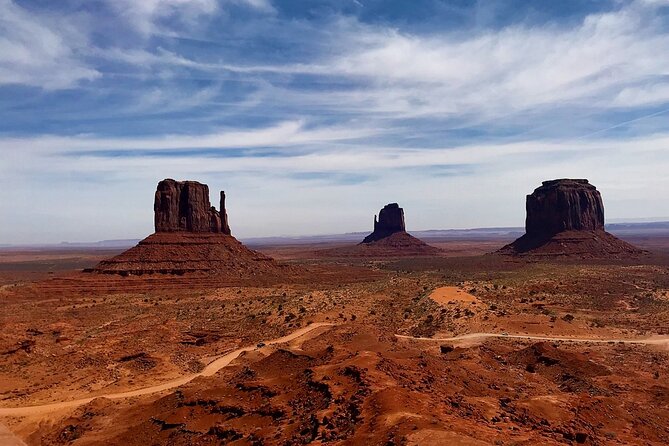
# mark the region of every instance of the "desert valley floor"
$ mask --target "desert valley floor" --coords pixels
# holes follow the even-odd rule
[[[253,246],[280,261],[284,273],[236,280],[203,274],[122,276],[79,272],[118,251],[68,249],[0,251],[0,441],[8,445],[288,445],[311,444],[374,445],[461,445],[610,444],[669,445],[669,242],[660,236],[629,240],[650,253],[632,260],[524,259],[484,254],[503,246],[508,240],[466,240],[431,243],[445,251],[434,257],[382,258],[328,258],[318,253],[335,245]]]

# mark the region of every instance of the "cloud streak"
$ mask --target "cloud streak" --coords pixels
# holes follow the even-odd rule
[[[409,209],[412,229],[509,225],[522,224],[523,196],[546,178],[588,176],[605,196],[608,216],[615,217],[638,215],[651,200],[658,215],[667,215],[669,208],[663,205],[662,192],[669,189],[669,180],[662,174],[668,167],[669,135],[657,135],[631,140],[570,141],[559,143],[532,141],[502,145],[472,145],[434,149],[412,149],[350,145],[343,147],[337,142],[291,154],[278,152],[259,157],[252,154],[230,157],[181,151],[172,156],[132,155],[132,151],[111,156],[102,150],[84,154],[58,151],[29,155],[30,164],[19,158],[4,166],[1,182],[20,191],[23,179],[32,178],[30,188],[42,191],[39,203],[50,199],[65,206],[73,198],[72,211],[86,213],[87,193],[106,203],[104,210],[91,203],[96,213],[109,214],[110,234],[122,234],[130,219],[136,227],[149,231],[150,192],[155,185],[156,175],[180,178],[196,178],[227,190],[234,203],[235,233],[242,236],[273,235],[257,221],[262,221],[262,212],[279,205],[304,214],[298,222],[290,215],[278,214],[283,225],[279,232],[283,234],[325,233],[365,229],[370,212],[385,201],[399,200]],[[118,209],[123,209],[128,219],[113,219]],[[139,190],[150,191],[129,202],[125,197],[136,196]],[[324,207],[319,206],[325,196],[333,205]],[[31,204],[25,211],[27,219],[35,209]],[[53,191],[54,178],[63,183]],[[95,226],[86,230],[95,233]]]
[[[219,148],[274,147],[288,147],[306,144],[314,145],[326,142],[341,141],[361,138],[375,134],[374,129],[362,128],[358,129],[341,127],[319,128],[306,128],[303,121],[287,121],[268,128],[244,129],[234,129],[208,134],[187,136],[170,134],[151,138],[99,138],[82,135],[69,137],[57,136],[22,137],[0,139],[0,151],[47,154],[59,153],[64,154],[84,151],[93,153],[98,150],[105,151],[112,149],[120,152],[138,150],[154,150]]]
[[[81,82],[94,80],[103,75],[84,60],[83,54],[88,43],[87,35],[79,29],[75,19],[66,19],[62,17],[26,11],[10,0],[0,0],[0,85],[23,85],[40,87],[48,90],[70,88]]]

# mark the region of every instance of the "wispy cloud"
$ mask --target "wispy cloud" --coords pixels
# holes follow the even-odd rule
[[[233,129],[210,134],[190,135],[167,134],[159,137],[127,138],[102,138],[83,135],[70,137],[54,136],[0,138],[0,151],[44,154],[67,153],[82,151],[93,152],[97,150],[106,151],[112,149],[119,151],[182,149],[264,147],[285,147],[308,144],[314,145],[326,142],[341,141],[361,138],[375,134],[374,129],[364,128],[355,128],[339,126],[324,128],[308,128],[303,121],[287,121],[271,127],[248,129]]]
[[[113,0],[108,3],[119,15],[125,19],[142,34],[149,35],[157,32],[161,32],[161,21],[167,19],[176,19],[181,22],[193,24],[201,17],[215,12],[218,6],[216,0],[144,0],[140,1],[130,0]]]
[[[663,191],[669,190],[669,181],[663,173],[669,166],[669,135],[657,135],[621,141],[610,139],[553,143],[539,141],[505,144],[481,144],[427,149],[369,146],[333,141],[313,146],[314,140],[307,140],[296,152],[275,141],[280,150],[258,156],[253,151],[235,152],[233,157],[211,156],[218,150],[176,150],[170,154],[152,155],[153,150],[138,153],[130,149],[109,153],[103,149],[86,152],[61,149],[37,153],[17,152],[5,159],[0,175],[2,186],[25,192],[22,181],[29,178],[28,188],[42,191],[38,201],[72,202],[76,209],[83,205],[82,179],[87,178],[85,189],[112,208],[120,209],[137,221],[137,228],[150,229],[150,192],[161,177],[196,178],[229,191],[233,204],[237,235],[271,235],[271,231],[261,225],[262,212],[277,212],[282,225],[278,232],[289,234],[335,232],[346,230],[363,230],[373,210],[388,201],[400,201],[406,206],[412,229],[521,224],[523,215],[523,197],[544,179],[558,177],[588,177],[604,193],[607,215],[615,217],[641,215],[651,201],[655,215],[665,215],[669,210],[664,204]],[[120,235],[128,220],[115,222],[112,211],[106,225],[114,225]],[[1,152],[16,141],[2,141]],[[138,195],[144,189],[144,194],[129,202],[125,197]],[[40,146],[39,141],[26,141],[26,145]],[[268,142],[256,140],[258,150]],[[25,209],[27,219],[34,206]],[[107,213],[107,209],[96,209],[95,213]],[[296,211],[302,219],[291,218]],[[278,208],[289,209],[288,213],[281,213]],[[324,199],[331,205],[320,206]],[[76,212],[91,212],[83,208]]]
[[[661,48],[669,47],[669,33],[663,21],[656,18],[656,9],[661,3],[632,2],[613,12],[589,15],[575,25],[537,27],[522,25],[476,31],[473,35],[446,32],[442,34],[416,35],[389,28],[357,25],[341,28],[343,34],[333,36],[336,55],[307,64],[222,67],[243,72],[269,72],[344,77],[356,82],[333,92],[314,92],[313,102],[321,100],[324,104],[340,103],[344,108],[354,105],[367,111],[397,113],[407,116],[475,113],[479,115],[499,116],[536,108],[553,108],[566,105],[604,108],[611,106],[637,107],[666,102],[665,83],[669,74],[669,59],[657,56]],[[328,94],[339,97],[340,101],[331,101]]]
[[[166,113],[178,111],[183,112],[188,110],[211,102],[220,94],[221,85],[217,83],[213,85],[202,88],[194,92],[188,91],[181,91],[177,85],[159,86],[154,87],[138,96],[137,101],[129,107],[126,111],[130,113],[153,112]]]
[[[222,9],[224,10],[232,6],[243,6],[262,13],[273,13],[274,9],[270,0],[143,0],[139,1],[133,0],[105,0],[120,17],[125,20],[137,31],[147,37],[156,34],[179,35],[174,30],[176,24],[189,29],[200,27],[206,19]]]
[[[83,56],[89,43],[87,34],[79,29],[76,17],[66,18],[57,15],[43,14],[23,9],[11,0],[0,0],[0,85],[7,84],[36,86],[47,89],[57,89],[70,88],[82,81],[91,81],[101,76],[100,72],[86,62]]]
[[[139,67],[172,67],[189,70],[212,79],[236,76],[256,85],[251,97],[258,103],[296,112],[300,108],[349,114],[366,114],[371,117],[459,119],[467,118],[473,125],[495,119],[508,119],[526,113],[547,114],[567,108],[577,109],[580,115],[606,112],[610,107],[634,109],[667,103],[667,80],[669,76],[669,59],[656,56],[662,48],[669,47],[669,31],[656,14],[662,3],[637,1],[610,12],[592,14],[575,23],[537,27],[526,24],[514,25],[498,29],[481,29],[465,35],[458,32],[417,34],[374,24],[365,24],[349,19],[339,18],[330,23],[330,31],[320,36],[328,46],[328,51],[300,60],[277,64],[247,64],[235,59],[223,60],[219,55],[195,58],[159,47],[153,51],[109,49],[104,56]],[[327,88],[310,88],[311,85],[327,85]]]
[[[627,87],[621,90],[616,96],[612,102],[614,106],[633,107],[664,104],[669,103],[669,78],[665,83],[649,83],[645,85]]]
[[[1,138],[0,151],[7,153],[13,151],[15,156],[7,158],[6,175],[11,175],[23,162],[22,156],[43,161],[42,168],[53,169],[53,163],[61,162],[75,165],[80,161],[87,165],[104,160],[101,169],[127,169],[144,156],[153,168],[161,163],[160,157],[169,165],[180,163],[192,164],[203,170],[270,172],[274,169],[287,173],[314,174],[345,174],[349,172],[383,172],[390,169],[435,168],[430,170],[438,176],[449,170],[451,174],[469,174],[467,166],[504,165],[507,169],[517,163],[531,163],[540,158],[570,159],[603,158],[615,156],[640,157],[641,162],[650,157],[662,156],[669,151],[669,133],[620,140],[605,138],[592,141],[574,139],[556,142],[534,140],[502,144],[474,144],[425,148],[418,147],[408,148],[367,144],[359,139],[369,136],[368,130],[334,128],[306,129],[298,122],[287,122],[278,126],[250,131],[236,130],[201,136],[169,136],[157,138],[126,138],[110,139],[80,136],[74,137]]]

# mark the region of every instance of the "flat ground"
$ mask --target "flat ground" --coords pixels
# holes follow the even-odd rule
[[[267,253],[303,269],[303,273],[282,281],[245,280],[230,284],[202,275],[122,277],[77,273],[118,251],[3,251],[0,259],[0,440],[29,445],[218,445],[274,445],[317,444],[402,445],[669,444],[669,242],[663,237],[635,240],[652,254],[631,261],[522,261],[483,254],[508,242],[503,240],[428,242],[447,251],[442,257],[371,260],[321,259],[312,253],[333,245],[259,247]]]

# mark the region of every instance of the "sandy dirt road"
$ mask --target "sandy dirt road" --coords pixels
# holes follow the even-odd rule
[[[0,408],[0,417],[17,416],[34,416],[69,408],[73,408],[88,403],[97,398],[120,399],[134,397],[156,393],[171,389],[185,384],[200,376],[212,376],[221,369],[228,366],[243,353],[260,349],[256,346],[248,346],[230,352],[214,360],[198,373],[189,375],[152,386],[124,392],[105,394],[75,400],[31,406],[4,408]],[[318,329],[335,325],[330,323],[312,323],[283,337],[263,342],[267,346],[286,343],[311,333]],[[5,443],[0,442],[0,445],[4,446]],[[2,433],[0,429],[0,441]]]
[[[491,338],[505,338],[531,340],[565,342],[592,343],[616,343],[633,344],[656,345],[669,345],[669,336],[660,336],[651,338],[639,339],[594,338],[580,338],[552,336],[526,335],[522,335],[495,333],[473,333],[453,337],[441,338],[418,337],[396,334],[395,336],[402,339],[406,339],[422,341],[450,342]]]
[[[0,423],[0,445],[5,446],[27,446],[24,442],[13,434],[7,427]]]

